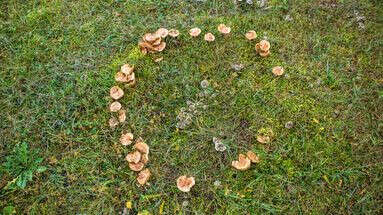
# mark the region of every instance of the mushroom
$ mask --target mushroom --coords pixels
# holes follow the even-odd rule
[[[110,90],[110,95],[113,99],[117,100],[123,97],[124,93],[122,89],[121,88],[117,86],[113,86]]]
[[[111,128],[115,128],[119,123],[117,119],[114,117],[113,117],[109,119],[109,125]]]
[[[249,31],[245,34],[245,37],[249,40],[254,40],[257,36],[256,32],[253,30]]]
[[[168,34],[170,34],[168,35],[174,38],[178,36],[180,35],[178,34],[180,34],[178,30],[174,29],[170,29]]]
[[[120,72],[117,72],[115,76],[115,80],[118,82],[122,82],[123,83],[128,81],[127,78],[127,77],[124,73]]]
[[[135,73],[133,73],[127,76],[127,82],[131,82],[131,81],[135,80]]]
[[[145,169],[140,172],[139,173],[137,179],[138,183],[141,185],[145,185],[149,179],[151,175],[151,171],[150,173],[149,169],[145,168],[147,169]]]
[[[149,146],[145,143],[142,141],[136,141],[136,144],[134,146],[135,149],[144,154],[148,154],[149,152]]]
[[[248,151],[246,154],[246,156],[250,159],[252,163],[258,163],[260,162],[260,158],[252,151]]]
[[[120,123],[122,123],[126,121],[126,110],[119,110],[118,113],[118,119]]]
[[[132,162],[129,163],[129,168],[134,171],[138,172],[140,171],[144,168],[144,164],[141,162],[136,163]]]
[[[143,36],[143,40],[147,42],[152,42],[156,40],[161,36],[156,34],[151,33],[147,33]]]
[[[133,74],[134,68],[135,67],[128,64],[123,64],[125,65],[121,66],[121,72],[125,74],[126,75],[130,75],[132,72]]]
[[[119,111],[122,107],[121,103],[120,103],[117,101],[114,102],[110,104],[110,110],[111,112],[115,112]]]
[[[195,185],[195,181],[194,177],[188,177],[184,175],[182,176],[180,176],[177,180],[177,186],[180,191],[185,192],[189,192],[191,188]]]
[[[205,33],[204,39],[209,42],[211,42],[215,40],[215,36],[211,33],[207,33],[206,35]]]
[[[169,31],[167,29],[163,28],[159,28],[155,33],[157,35],[161,37],[162,38],[166,38],[168,35]]]
[[[122,134],[120,138],[120,141],[122,145],[126,146],[131,144],[133,140],[133,136],[134,138],[133,134],[128,132],[129,133]]]
[[[262,135],[258,135],[260,136],[257,136],[257,141],[263,144],[269,143],[271,139],[270,138],[269,136]]]
[[[201,31],[201,29],[200,29],[196,27],[197,28],[193,28],[189,30],[189,34],[193,37],[196,37],[200,35]]]
[[[279,76],[283,75],[284,71],[283,67],[279,66],[275,66],[277,67],[273,67],[272,72],[274,75]]]
[[[154,47],[153,51],[154,50],[158,52],[160,52],[164,50],[166,46],[166,43],[165,42],[161,42],[158,46]]]
[[[148,154],[141,154],[141,160],[140,161],[145,164],[149,161],[149,157]]]
[[[129,162],[138,163],[141,159],[141,153],[137,151],[133,151],[135,152],[128,153],[126,157],[125,156],[125,160]]]
[[[269,55],[270,55],[270,44],[269,42],[265,40],[262,40],[258,43],[257,43],[255,47],[257,52],[261,55],[259,56],[265,57]]]
[[[238,170],[245,170],[249,169],[251,164],[251,160],[244,155],[243,154],[239,154],[239,158],[238,161],[232,161],[232,166]]]
[[[231,29],[232,28],[228,27],[224,24],[220,24],[218,27],[218,31],[222,33],[222,34],[226,34],[225,35],[230,33]]]
[[[260,56],[262,57],[266,57],[270,55],[270,51],[269,50],[266,52],[259,52]]]

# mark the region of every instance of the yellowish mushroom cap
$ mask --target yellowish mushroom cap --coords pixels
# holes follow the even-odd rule
[[[266,40],[261,40],[259,43],[259,49],[264,52],[265,52],[269,51],[270,47],[270,43]]]
[[[150,170],[146,168],[147,169],[142,170],[138,175],[137,180],[140,185],[145,185],[149,179],[151,175],[151,174]]]
[[[251,165],[251,160],[244,155],[243,154],[239,154],[239,158],[238,161],[232,161],[232,166],[238,170],[242,170],[241,171],[249,169]]]
[[[257,36],[256,32],[253,30],[249,31],[245,34],[245,37],[249,40],[254,40]]]
[[[269,50],[265,52],[261,51],[260,50],[259,54],[261,57],[266,57],[270,55],[270,51]]]
[[[180,35],[178,34],[180,34],[178,30],[174,29],[170,29],[169,32],[169,36],[173,37],[174,38],[178,36]]]
[[[211,33],[207,33],[206,35],[205,33],[204,39],[209,42],[211,42],[215,40],[215,36]]]
[[[154,50],[160,52],[164,50],[166,46],[166,42],[161,42],[160,45],[159,45],[155,47],[154,46]]]
[[[200,29],[196,27],[197,28],[193,28],[189,30],[189,34],[193,37],[196,37],[200,35],[201,31],[201,29]]]
[[[139,141],[138,140],[134,146],[134,148],[144,154],[149,154],[149,147],[146,143]]]
[[[218,27],[218,31],[222,33],[223,34],[229,34],[231,32],[231,28],[226,26],[225,24],[220,24]]]
[[[182,176],[180,176],[177,180],[177,186],[180,191],[185,192],[189,192],[191,188],[195,185],[195,181],[194,177],[188,177],[184,175]]]
[[[115,112],[119,111],[122,107],[121,103],[120,103],[117,101],[114,102],[110,104],[110,110],[111,112]]]
[[[264,144],[269,143],[271,140],[272,139],[268,136],[262,135],[258,135],[257,137],[257,141]]]
[[[122,89],[121,88],[117,86],[113,86],[110,90],[110,95],[113,99],[117,100],[123,97],[124,93]]]
[[[283,67],[279,66],[277,66],[272,69],[272,73],[277,76],[279,76],[283,75],[284,71]]]
[[[142,39],[147,42],[150,42],[151,43],[158,39],[160,36],[160,35],[153,33],[155,34],[151,33],[146,33],[143,37]]]

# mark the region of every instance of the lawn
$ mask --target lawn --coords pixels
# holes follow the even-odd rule
[[[265,5],[227,0],[78,0],[7,0],[0,3],[0,214],[135,214],[139,213],[162,214],[383,214],[383,2],[378,0],[267,0]],[[119,140],[121,133],[127,131],[143,139],[150,147],[150,160],[147,166],[152,174],[147,186],[137,186],[136,173],[130,170],[124,158],[132,150],[132,146],[122,146]],[[134,65],[137,82],[134,88],[122,86],[126,94],[120,101],[127,111],[127,121],[112,129],[107,124],[111,117],[109,89],[117,84],[113,77],[125,63]],[[167,47],[160,53],[142,55],[137,43],[145,33],[155,31],[161,27],[178,29],[181,34],[177,39],[166,38]],[[245,171],[237,171],[230,163],[248,150],[254,151],[262,160]],[[178,191],[176,180],[181,175],[194,176],[196,183],[189,193]],[[271,56],[263,58],[256,54],[255,43],[267,38],[271,45]],[[261,144],[256,138],[265,131],[272,132],[271,142]],[[227,149],[223,152],[215,151],[213,137],[220,138]],[[224,36],[218,33],[217,26],[222,23],[231,27],[231,34]],[[187,32],[195,26],[201,28],[203,34],[193,39]],[[255,41],[248,41],[243,34],[253,29],[259,34]],[[286,72],[281,76],[275,77],[271,71],[274,66],[282,66]],[[177,128],[184,113],[191,118],[184,129]],[[202,35],[211,31],[216,37],[214,42],[206,42]],[[202,80],[207,80],[208,87],[201,87]],[[237,65],[243,65],[242,69],[233,69]],[[154,62],[162,56],[162,61]]]

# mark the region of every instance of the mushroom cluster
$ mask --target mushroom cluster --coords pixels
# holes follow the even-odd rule
[[[125,83],[129,86],[134,86],[136,82],[134,70],[134,66],[133,66],[129,64],[124,64],[121,68],[119,72],[117,72],[115,76],[115,80],[116,82]]]
[[[251,163],[259,163],[260,161],[260,159],[254,152],[250,151],[249,151],[245,154],[247,155],[241,154],[239,154],[238,160],[232,161],[232,165],[235,169],[243,171],[249,169],[251,165]]]
[[[266,57],[270,55],[270,43],[266,40],[261,40],[260,42],[256,44],[255,49],[256,47],[256,52],[262,57]]]
[[[146,33],[139,42],[138,44],[140,48],[140,49],[143,54],[160,52],[164,50],[166,46],[166,42],[162,41],[169,35],[169,33],[174,37],[178,36],[179,32],[176,30],[172,29],[170,33],[167,29],[163,28],[159,28],[156,32],[152,33]]]
[[[133,147],[134,151],[127,154],[125,158],[125,159],[128,163],[129,167],[132,171],[139,172],[138,174],[137,181],[140,185],[145,185],[148,181],[151,175],[151,174],[150,170],[146,168],[144,170],[145,165],[148,163],[149,159],[149,146],[144,142],[142,138],[137,138]],[[126,146],[131,144],[133,141],[133,134],[131,133],[125,133],[127,134],[122,134],[120,140],[121,144]]]

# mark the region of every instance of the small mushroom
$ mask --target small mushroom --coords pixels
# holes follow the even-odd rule
[[[257,141],[263,144],[269,143],[271,139],[270,138],[269,136],[262,135],[258,135],[260,136],[257,136]]]
[[[110,95],[113,99],[117,100],[123,97],[124,93],[122,89],[121,88],[117,86],[113,86],[110,90]]]
[[[145,143],[142,141],[136,141],[136,145],[135,143],[134,148],[144,154],[149,154],[149,146]]]
[[[215,36],[211,33],[207,33],[206,35],[205,33],[204,39],[209,42],[211,42],[215,40]]]
[[[243,154],[239,154],[239,158],[238,161],[232,161],[232,166],[237,169],[240,170],[245,170],[249,169],[251,164],[251,160],[244,155]]]
[[[160,45],[159,45],[155,47],[154,46],[154,50],[160,52],[164,50],[166,46],[166,43],[165,42],[161,42]]]
[[[110,104],[110,110],[111,112],[115,112],[119,111],[122,107],[121,103],[120,103],[117,101],[114,102]]]
[[[149,157],[148,154],[141,154],[141,160],[140,161],[145,164],[149,161]]]
[[[151,175],[151,174],[150,170],[146,168],[147,169],[142,170],[138,175],[137,180],[140,185],[145,185],[149,179]]]
[[[245,37],[249,40],[254,40],[257,36],[256,32],[253,30],[249,31],[245,34]]]
[[[269,50],[265,52],[259,52],[259,55],[262,57],[266,57],[270,55],[270,51]]]
[[[119,110],[118,113],[118,119],[120,123],[122,123],[126,121],[126,110]]]
[[[122,134],[120,138],[120,141],[122,145],[127,146],[131,144],[133,140],[133,136],[134,137],[132,133],[128,132],[129,133]]]
[[[252,163],[258,163],[260,162],[260,158],[252,151],[248,151],[246,154],[246,156],[250,159]]]
[[[168,35],[169,31],[167,29],[163,28],[159,28],[155,33],[157,35],[161,37],[162,38],[166,38]]]
[[[135,80],[135,73],[133,73],[127,76],[127,81],[130,82],[134,80]]]
[[[117,119],[114,117],[113,117],[109,119],[109,125],[111,128],[115,128],[119,123]]]
[[[180,176],[177,180],[177,186],[180,191],[185,192],[189,192],[191,188],[195,185],[195,181],[194,177],[188,177],[184,175],[182,176]]]
[[[153,42],[159,38],[161,36],[156,34],[151,33],[147,33],[143,36],[143,40],[147,42]]]
[[[231,28],[226,26],[225,24],[220,24],[218,27],[218,31],[222,33],[222,34],[226,34],[225,35],[230,33],[231,32]]]
[[[259,48],[261,52],[265,52],[269,51],[270,47],[270,43],[266,40],[261,40],[259,43]]]
[[[197,28],[193,28],[189,30],[189,34],[193,37],[196,37],[200,35],[201,31],[201,29],[200,29],[196,27]]]
[[[130,162],[129,164],[129,168],[134,171],[138,172],[142,170],[144,168],[144,164],[140,162],[136,163]]]
[[[123,64],[125,65],[121,66],[121,72],[125,74],[126,75],[130,75],[134,70],[134,66],[127,64]]]
[[[115,80],[118,82],[123,82],[121,83],[127,82],[127,76],[125,74],[121,72],[117,72],[115,76]]]
[[[169,36],[173,37],[174,38],[178,36],[180,35],[178,34],[180,34],[178,30],[174,29],[170,29],[169,32]]]
[[[272,72],[275,76],[279,76],[283,75],[284,71],[283,67],[279,66],[275,66],[277,67],[273,67]]]
[[[125,160],[129,162],[130,164],[130,162],[137,163],[141,160],[141,153],[137,151],[133,151],[135,152],[128,153],[126,157],[125,156]]]

